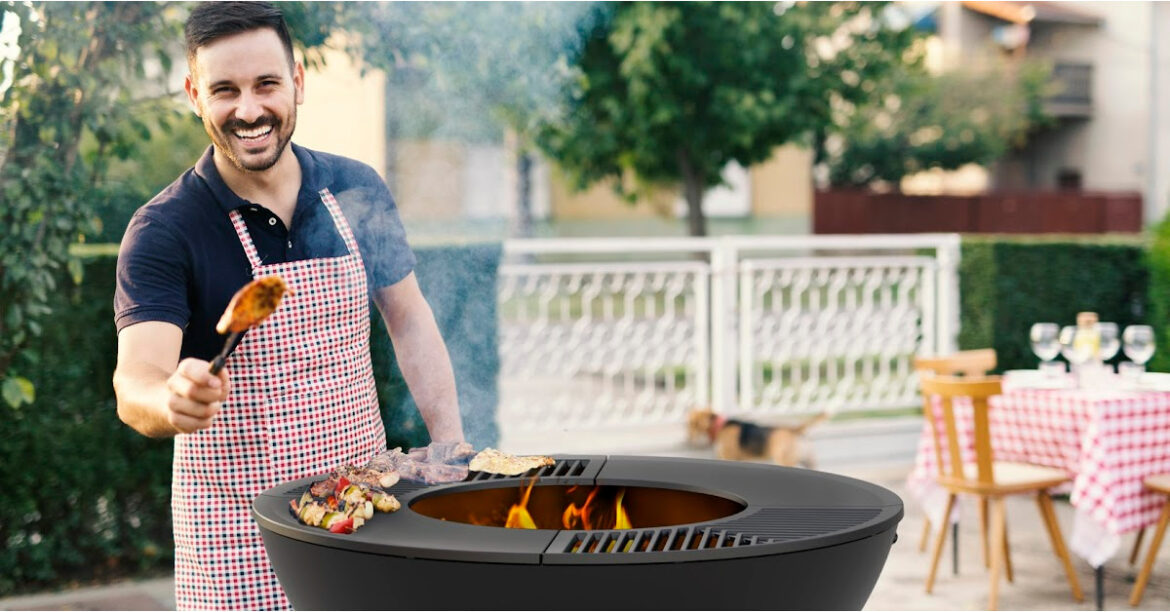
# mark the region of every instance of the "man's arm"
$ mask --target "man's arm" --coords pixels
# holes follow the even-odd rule
[[[168,437],[210,427],[228,392],[227,370],[221,370],[218,377],[209,374],[209,362],[191,358],[179,362],[183,331],[174,324],[163,322],[142,322],[123,328],[119,334],[118,358],[113,380],[120,419],[138,432],[151,437]]]
[[[434,318],[433,312],[420,291],[415,275],[412,271],[401,281],[376,291],[374,299],[385,322],[404,378],[426,424],[433,442],[460,442],[464,440],[454,376],[447,350]]]

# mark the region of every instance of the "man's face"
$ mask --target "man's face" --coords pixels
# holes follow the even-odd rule
[[[272,29],[262,28],[222,38],[197,49],[192,74],[188,76],[185,85],[190,101],[217,150],[239,170],[257,172],[266,170],[275,164],[286,148],[295,128],[297,105],[303,102],[303,69],[299,63],[290,71],[289,60],[277,34]]]

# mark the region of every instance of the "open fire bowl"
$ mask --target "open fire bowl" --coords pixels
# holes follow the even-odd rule
[[[404,505],[396,514],[377,514],[355,533],[342,535],[299,523],[289,512],[289,501],[300,496],[317,477],[285,483],[258,496],[253,507],[271,564],[295,609],[862,609],[881,571],[903,515],[903,502],[889,490],[865,482],[822,472],[758,464],[670,458],[613,456],[558,456],[556,464],[524,476],[504,477],[473,472],[464,482],[433,486],[401,482],[390,489]],[[632,526],[628,529],[569,529],[560,522],[568,503],[597,488],[597,497],[619,498]],[[510,507],[522,500],[533,476],[538,476],[526,506],[539,529],[499,528]]]

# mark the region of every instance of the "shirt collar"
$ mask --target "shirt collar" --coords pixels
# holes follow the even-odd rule
[[[327,163],[308,149],[290,143],[291,148],[301,168],[302,174],[302,182],[298,195],[298,201],[303,201],[310,197],[314,198],[321,189],[328,187],[332,180],[332,172]],[[227,212],[254,204],[237,195],[224,182],[214,163],[214,145],[209,145],[195,166],[195,173],[205,181],[223,210]]]

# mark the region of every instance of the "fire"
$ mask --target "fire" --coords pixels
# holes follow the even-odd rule
[[[622,504],[626,489],[620,489],[612,508],[612,512],[607,512],[601,503],[596,503],[600,487],[594,487],[580,506],[572,502],[568,503],[561,515],[561,526],[567,529],[601,530],[608,529],[631,529],[632,525],[628,513]],[[526,489],[519,503],[512,505],[509,509],[505,527],[516,528],[535,529],[539,528],[527,508],[536,479],[532,480]],[[574,486],[569,492],[576,490]]]
[[[505,523],[505,527],[510,528],[537,529],[537,527],[527,508],[532,489],[537,479],[534,478],[529,484],[519,504],[512,505],[508,513],[507,519]]]

